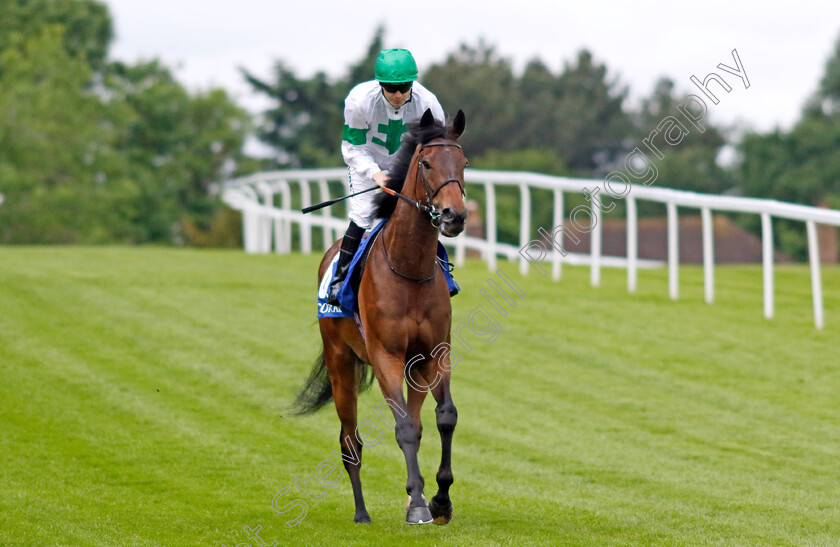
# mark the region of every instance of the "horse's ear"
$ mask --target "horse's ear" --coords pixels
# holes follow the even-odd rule
[[[420,123],[420,127],[424,128],[431,127],[434,123],[434,117],[430,109],[426,109],[421,119]]]
[[[455,139],[459,138],[463,133],[465,129],[465,115],[460,108],[453,121],[452,134]]]

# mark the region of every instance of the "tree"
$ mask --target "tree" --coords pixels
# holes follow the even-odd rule
[[[609,80],[607,66],[596,63],[591,53],[585,49],[578,52],[576,64],[566,63],[563,71],[556,80],[554,91],[555,100],[547,114],[553,116],[557,130],[554,146],[562,150],[568,167],[577,173],[589,175],[600,175],[605,173],[609,165],[623,159],[628,151],[627,140],[633,134],[630,116],[624,110],[623,105],[628,90],[616,80]],[[524,101],[531,101],[530,97],[524,96]]]
[[[470,156],[470,164],[476,168],[492,170],[533,172],[552,175],[569,175],[562,157],[557,151],[546,148],[527,148],[514,150],[489,150],[479,156]],[[497,233],[499,240],[515,244],[519,243],[520,189],[503,186],[496,189]],[[553,193],[549,190],[531,189],[532,215],[532,235],[536,238],[536,229],[541,226],[551,226],[553,219]],[[485,203],[485,191],[483,187],[470,186],[468,196],[480,204]],[[487,215],[484,210],[481,215]]]
[[[340,142],[344,120],[343,102],[346,96],[355,84],[371,79],[376,58],[382,48],[384,29],[378,28],[364,57],[356,64],[351,66],[347,75],[333,83],[324,72],[319,72],[309,79],[300,79],[281,59],[276,62],[272,81],[264,81],[243,68],[239,70],[255,90],[266,95],[275,102],[274,106],[264,113],[262,122],[258,129],[258,137],[277,151],[274,167],[332,167],[343,163],[340,151]]]
[[[740,183],[745,194],[760,197],[769,197],[806,204],[817,205],[824,202],[837,200],[840,195],[840,39],[838,39],[833,55],[827,61],[824,75],[817,90],[804,105],[802,117],[788,133],[778,129],[766,135],[751,133],[745,136],[739,147],[742,157],[739,167]]]
[[[804,114],[805,118],[814,118],[827,117],[840,121],[840,36],[835,43],[833,54],[827,61],[824,74],[818,89],[811,97],[805,105]]]
[[[155,60],[131,66],[121,63],[111,63],[104,74],[103,83],[109,126],[113,128],[113,140],[110,151],[112,160],[104,174],[108,181],[122,181],[132,187],[133,198],[124,204],[129,207],[123,211],[135,227],[132,241],[178,242],[181,222],[188,217],[200,230],[209,228],[218,206],[210,194],[210,185],[221,178],[231,162],[239,156],[248,126],[247,114],[231,102],[224,91],[216,89],[191,96],[174,78],[169,70]]]
[[[0,55],[0,191],[6,196],[0,214],[0,242],[43,242],[62,243],[84,240],[93,235],[91,224],[102,211],[101,194],[96,187],[86,187],[81,181],[94,179],[96,144],[103,136],[99,123],[99,103],[95,96],[83,91],[90,78],[90,68],[81,57],[73,57],[65,50],[63,27],[47,25],[40,34],[27,38],[18,34]]]
[[[462,109],[467,116],[468,130],[461,140],[469,154],[478,156],[492,149],[509,150],[513,148],[517,125],[522,120],[517,118],[519,96],[510,61],[499,56],[492,47],[480,41],[475,48],[462,44],[457,52],[449,55],[444,63],[431,66],[422,77],[422,83],[437,96],[445,112],[452,113]]]
[[[100,70],[104,65],[109,45],[113,37],[113,28],[108,10],[104,3],[93,0],[3,0],[0,10],[0,51],[7,49],[14,40],[21,38],[25,40],[40,36],[45,26],[52,25],[61,25],[64,29],[62,43],[67,54],[73,58],[80,56],[85,59],[93,70]]]
[[[210,227],[221,206],[209,194],[209,187],[231,169],[239,157],[248,123],[247,115],[219,89],[191,95],[156,60],[132,66],[121,63],[104,64],[95,71],[108,40],[97,41],[95,29],[111,28],[109,18],[76,29],[70,41],[66,30],[79,22],[79,11],[68,7],[104,9],[98,2],[31,2],[45,8],[42,18],[25,3],[14,3],[0,25],[19,20],[21,31],[1,34],[5,48],[0,53],[0,190],[6,198],[0,213],[0,241],[11,243],[183,242],[183,224],[189,220],[194,234]],[[67,18],[66,24],[49,24],[58,16]]]
[[[579,51],[575,64],[566,63],[564,71],[555,77],[539,59],[532,59],[519,79],[513,74],[510,62],[497,54],[494,48],[480,41],[476,48],[461,44],[458,52],[449,56],[444,64],[432,66],[423,77],[423,82],[435,92],[446,110],[463,109],[470,120],[470,130],[462,139],[471,154],[484,155],[488,150],[541,149],[556,150],[573,173],[588,176],[599,175],[630,150],[625,147],[632,132],[631,119],[622,107],[627,91],[616,82],[608,79],[605,65],[595,63],[591,53],[586,50]]]
[[[804,105],[802,117],[791,130],[786,132],[778,128],[768,134],[752,133],[745,135],[738,147],[741,159],[736,171],[742,191],[745,195],[771,198],[811,205],[824,205],[837,206],[840,202],[840,39],[837,40],[833,54],[827,61],[824,75],[818,88]],[[776,224],[777,237],[784,251],[798,258],[805,258],[806,249],[801,223],[780,223]]]
[[[671,188],[708,193],[721,193],[732,188],[733,184],[732,175],[719,165],[717,159],[722,148],[726,145],[725,130],[714,125],[708,118],[703,120],[705,130],[701,132],[684,121],[684,117],[678,112],[677,107],[685,101],[687,94],[677,95],[673,80],[662,76],[655,84],[650,96],[642,100],[641,107],[635,118],[635,145],[646,151],[641,141],[649,136],[667,116],[672,116],[683,124],[688,133],[678,145],[668,146],[661,135],[653,141],[655,145],[665,157],[661,160],[648,151],[646,155],[655,165],[658,171],[656,184]]]
[[[751,196],[766,197],[810,205],[818,205],[826,201],[835,199],[840,193],[840,124],[827,118],[806,118],[797,123],[790,132],[786,133],[778,129],[768,135],[754,134],[746,135],[739,147],[743,158],[739,167],[743,193]]]
[[[513,134],[517,136],[515,146],[519,147],[552,149],[562,157],[567,157],[561,147],[559,127],[560,122],[555,107],[557,99],[556,92],[557,83],[556,78],[540,59],[534,59],[527,64],[518,84],[519,106],[520,113],[516,116],[520,119],[519,130]]]

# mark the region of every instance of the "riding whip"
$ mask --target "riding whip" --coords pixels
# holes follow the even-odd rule
[[[331,205],[340,201],[374,190],[381,188],[377,185],[367,189],[335,199],[326,201],[318,204],[303,208],[301,211],[305,214]]]

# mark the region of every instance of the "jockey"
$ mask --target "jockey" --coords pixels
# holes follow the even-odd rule
[[[344,160],[348,167],[351,194],[379,185],[383,188],[388,179],[387,172],[401,143],[401,136],[408,130],[407,125],[419,121],[426,109],[430,109],[437,121],[444,123],[444,113],[436,97],[416,80],[418,75],[417,65],[411,53],[404,49],[387,49],[380,52],[375,64],[374,80],[359,84],[352,89],[345,100],[344,120],[341,149]],[[338,305],[337,297],[340,286],[346,275],[364,232],[374,226],[373,191],[350,198],[349,208],[350,223],[342,242],[335,276],[329,289],[328,302]]]

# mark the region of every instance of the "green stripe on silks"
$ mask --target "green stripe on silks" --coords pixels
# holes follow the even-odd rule
[[[366,136],[368,129],[360,129],[352,128],[348,125],[344,125],[343,129],[342,140],[346,141],[353,145],[360,145],[366,143]]]

